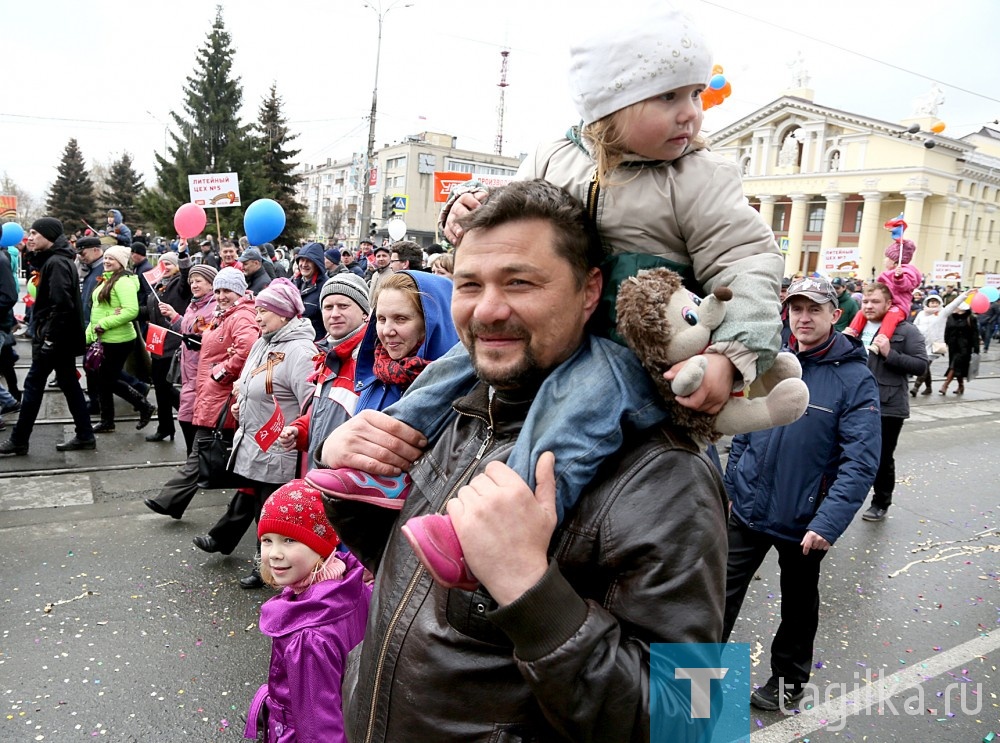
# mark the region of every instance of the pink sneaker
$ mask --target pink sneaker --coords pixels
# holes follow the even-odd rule
[[[475,590],[479,586],[479,582],[466,565],[462,549],[449,516],[440,514],[430,514],[409,519],[401,528],[404,535],[422,563],[437,583],[447,588],[457,588],[469,591]]]
[[[397,510],[402,508],[411,486],[411,478],[406,473],[393,477],[373,475],[348,468],[334,469],[318,469],[310,471],[304,478],[311,486],[332,497],[345,500],[365,502],[380,507]]]

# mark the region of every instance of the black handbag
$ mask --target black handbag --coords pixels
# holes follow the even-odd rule
[[[231,470],[230,465],[233,458],[234,446],[231,434],[223,428],[234,396],[230,395],[224,404],[216,424],[212,430],[211,436],[198,440],[198,454],[199,474],[198,487],[206,489],[226,489],[243,487],[251,483]]]

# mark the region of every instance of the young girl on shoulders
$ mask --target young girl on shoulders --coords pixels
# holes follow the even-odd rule
[[[261,544],[260,572],[265,582],[283,592],[267,601],[261,608],[260,630],[273,639],[268,682],[260,687],[250,707],[244,738],[260,738],[270,743],[345,742],[341,700],[341,684],[348,653],[363,640],[372,588],[364,582],[362,565],[349,553],[335,552],[340,540],[325,515],[321,494],[301,480],[293,480],[275,491],[263,505],[257,533]]]

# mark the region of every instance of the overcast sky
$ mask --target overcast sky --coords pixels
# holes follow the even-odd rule
[[[705,29],[735,91],[727,101],[706,113],[705,131],[723,128],[776,99],[791,82],[789,63],[801,50],[819,104],[894,122],[913,114],[914,102],[937,81],[947,99],[938,112],[950,136],[962,136],[1000,118],[1000,76],[996,72],[1000,4],[992,0],[891,3],[862,0],[827,2],[760,0],[687,0],[684,5]],[[162,151],[169,110],[180,109],[183,87],[215,16],[215,0],[175,0],[149,3],[126,0],[9,0],[4,13],[3,54],[6,72],[0,108],[0,170],[39,199],[53,180],[66,141],[76,136],[87,162],[109,162],[129,150],[150,186],[155,183],[153,151]],[[623,6],[623,0],[506,0],[496,3],[444,0],[402,0],[384,17],[379,84],[376,147],[426,129],[456,135],[460,147],[492,152],[496,137],[501,49],[510,49],[503,152],[512,155],[530,150],[536,142],[557,138],[576,118],[566,86],[567,48],[576,30]],[[275,81],[304,163],[317,164],[365,150],[375,68],[378,15],[361,0],[223,0],[224,18],[236,51],[234,68],[244,87],[244,120],[255,119],[262,98]]]

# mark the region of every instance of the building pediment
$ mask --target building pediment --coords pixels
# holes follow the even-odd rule
[[[762,139],[769,138],[774,142],[782,142],[790,129],[816,132],[828,141],[838,138],[851,139],[885,137],[922,145],[927,140],[933,141],[935,146],[958,153],[970,152],[973,146],[966,142],[927,132],[909,133],[907,126],[820,105],[808,100],[791,96],[782,96],[771,103],[719,130],[707,135],[711,148],[715,150],[750,146],[755,138]]]

